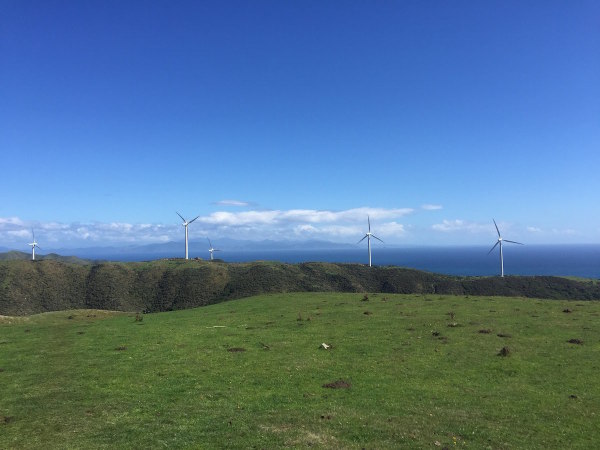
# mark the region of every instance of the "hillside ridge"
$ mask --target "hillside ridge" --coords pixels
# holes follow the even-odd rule
[[[51,311],[86,308],[109,310],[155,312],[191,308],[259,294],[290,292],[367,292],[503,296],[575,300],[600,300],[600,285],[595,282],[548,276],[469,277],[450,276],[391,266],[369,268],[363,265],[316,262],[294,264],[260,261],[249,263],[226,263],[218,261],[192,260],[159,260],[147,262],[96,262],[80,264],[47,259],[38,261],[12,260],[0,261],[0,315],[19,316]]]

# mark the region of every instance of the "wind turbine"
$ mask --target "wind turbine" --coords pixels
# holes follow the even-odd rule
[[[362,242],[366,237],[367,239],[368,244],[369,262],[369,267],[371,267],[371,261],[372,263],[371,254],[371,237],[375,238],[383,243],[383,241],[379,238],[373,234],[371,233],[370,220],[369,215],[368,218],[368,231],[365,235],[358,243]]]
[[[213,252],[217,251],[221,251],[222,250],[213,248],[212,244],[209,238],[207,238],[209,244],[210,260],[213,260]]]
[[[37,243],[35,239],[35,237],[33,229],[32,228],[32,232],[33,242],[28,244],[29,245],[32,247],[32,260],[35,260],[35,249],[36,247],[41,249]]]
[[[183,221],[182,226],[186,227],[185,228],[185,260],[189,259],[188,256],[188,225],[195,221],[199,216],[188,222],[177,211],[176,213]]]
[[[500,232],[496,223],[494,219],[493,220],[494,224],[498,234],[498,238],[495,244],[488,253],[488,255],[493,251],[495,247],[499,245],[500,254],[501,276],[502,277],[504,277],[503,254],[502,243],[505,242],[513,243],[515,244],[524,245],[524,244],[519,242],[507,240],[502,238]]]

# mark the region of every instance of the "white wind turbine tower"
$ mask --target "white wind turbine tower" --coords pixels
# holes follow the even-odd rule
[[[375,238],[383,243],[383,241],[379,238],[373,234],[371,233],[370,220],[369,215],[368,217],[368,231],[365,235],[358,243],[362,242],[366,237],[367,239],[368,244],[369,262],[369,266],[370,268],[372,264],[371,253],[371,237]]]
[[[32,228],[32,232],[33,242],[28,244],[29,245],[32,247],[32,260],[35,260],[35,247],[40,248],[35,239],[35,237],[33,229]]]
[[[499,245],[500,257],[501,273],[501,277],[504,277],[503,254],[502,243],[505,242],[513,243],[515,244],[524,245],[524,244],[519,242],[507,240],[502,238],[500,232],[496,223],[494,219],[493,220],[494,224],[496,228],[498,235],[498,239],[495,244],[488,253],[488,255],[493,251],[495,247]]]
[[[213,252],[217,251],[221,251],[222,250],[213,248],[212,244],[209,238],[207,238],[209,245],[210,260],[213,260]]]
[[[185,260],[189,259],[188,256],[188,225],[195,221],[199,216],[188,222],[177,211],[176,213],[183,221],[182,226],[186,227],[185,228]]]

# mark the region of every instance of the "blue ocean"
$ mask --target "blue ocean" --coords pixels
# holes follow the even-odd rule
[[[485,276],[500,274],[500,262],[498,248],[488,255],[490,247],[422,247],[390,248],[373,246],[372,255],[373,265],[382,266],[390,265],[416,269],[443,274],[465,276]],[[573,276],[592,278],[600,278],[600,245],[536,245],[518,246],[504,245],[504,270],[506,275],[540,275]],[[223,250],[217,254],[219,258],[227,262],[245,262],[261,260],[279,261],[289,263],[309,262],[368,263],[368,255],[366,247],[354,249],[266,250],[229,251]],[[157,259],[169,256],[163,254],[129,255],[115,255],[115,260],[128,261]],[[202,258],[206,259],[208,255],[201,254]],[[191,257],[197,256],[191,252]]]

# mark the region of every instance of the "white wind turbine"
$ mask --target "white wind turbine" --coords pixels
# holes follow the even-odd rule
[[[32,260],[35,260],[35,247],[40,248],[35,239],[35,237],[33,229],[32,228],[32,232],[33,242],[28,244],[28,245],[32,247]]]
[[[189,259],[188,256],[188,225],[195,221],[199,216],[188,222],[177,211],[176,213],[183,221],[182,226],[186,227],[185,228],[185,260]]]
[[[368,231],[365,235],[358,243],[362,242],[366,237],[367,239],[368,244],[369,262],[369,267],[371,267],[371,260],[372,262],[371,255],[371,237],[375,238],[383,243],[383,241],[379,238],[373,234],[371,233],[370,220],[369,215],[368,218]]]
[[[493,220],[494,224],[496,228],[498,234],[498,238],[495,244],[488,253],[488,255],[493,251],[495,247],[499,245],[500,254],[501,276],[502,277],[504,277],[503,254],[502,243],[505,242],[513,243],[515,244],[524,245],[524,244],[519,242],[507,240],[502,238],[500,232],[496,223],[494,219]]]
[[[207,238],[209,245],[209,250],[208,250],[210,254],[210,260],[213,260],[213,252],[217,251],[221,251],[222,250],[213,248],[212,244],[209,238]]]

